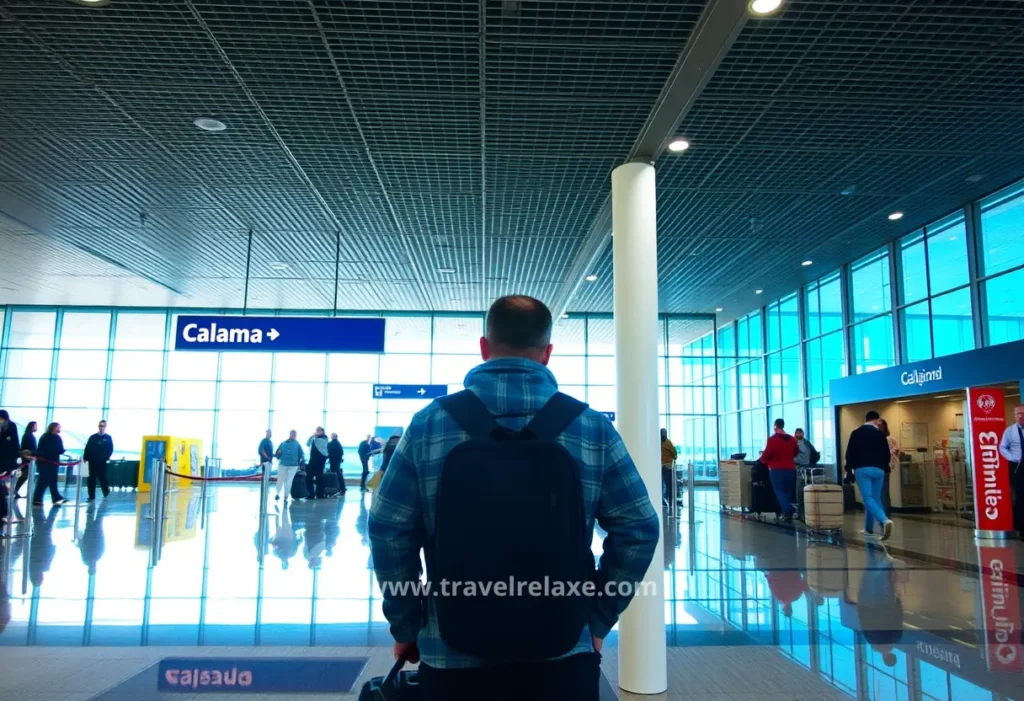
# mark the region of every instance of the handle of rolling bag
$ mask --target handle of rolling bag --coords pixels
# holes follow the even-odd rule
[[[402,671],[406,663],[405,656],[397,660],[386,676],[373,678],[365,683],[360,693],[358,701],[420,701],[422,697],[417,677],[418,673],[414,671],[406,672]]]

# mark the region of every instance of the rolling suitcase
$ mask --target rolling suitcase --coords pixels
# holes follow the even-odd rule
[[[364,684],[359,694],[358,701],[418,701],[423,697],[418,683],[418,674],[416,670],[402,671],[406,660],[398,659],[386,677],[373,677]]]
[[[810,530],[819,532],[838,531],[842,529],[844,512],[843,503],[843,489],[840,485],[830,484],[808,484],[803,490],[805,514],[805,523]]]
[[[306,483],[306,472],[300,469],[296,473],[293,480],[291,488],[291,498],[296,500],[309,498],[309,494]]]
[[[336,496],[340,491],[340,483],[338,474],[327,470],[323,475],[324,494],[329,497]]]

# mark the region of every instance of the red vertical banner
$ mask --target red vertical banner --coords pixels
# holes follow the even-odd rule
[[[1003,390],[999,389],[981,388],[969,388],[968,394],[970,433],[974,490],[976,530],[986,532],[1012,532],[1014,528],[1010,477],[1007,463],[999,451],[999,444],[1006,425]]]
[[[981,569],[980,578],[981,601],[984,615],[984,644],[985,656],[989,670],[996,672],[1006,672],[1019,673],[1024,670],[1024,645],[1022,645],[1020,595],[1016,582],[1017,574],[1016,560],[1013,546],[978,546],[979,564]]]

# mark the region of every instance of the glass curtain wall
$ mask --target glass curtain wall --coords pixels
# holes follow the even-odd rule
[[[990,345],[1024,339],[1024,261],[1024,183],[1019,183],[981,201],[977,207],[980,232],[980,283],[981,309],[977,311],[985,323],[985,341]]]
[[[372,384],[447,384],[451,392],[460,390],[466,373],[480,362],[478,340],[483,330],[483,315],[387,315],[384,354],[177,352],[172,348],[178,310],[45,309],[16,307],[1,311],[5,329],[0,368],[0,401],[21,428],[29,421],[61,423],[66,448],[73,453],[81,450],[100,418],[106,418],[115,441],[115,457],[137,458],[143,435],[172,435],[200,438],[207,453],[222,460],[225,468],[242,469],[256,464],[256,446],[268,427],[278,442],[294,428],[303,442],[317,425],[337,434],[346,450],[345,469],[350,476],[361,472],[355,448],[368,432],[385,437],[405,426],[430,400],[375,399]],[[710,319],[671,318],[661,320],[659,351],[659,407],[662,423],[682,451],[681,461],[693,460],[708,479],[717,476],[714,347],[683,348],[698,326],[713,327]],[[550,365],[563,390],[601,411],[616,411],[614,324],[609,315],[559,319],[554,331],[555,352]]]

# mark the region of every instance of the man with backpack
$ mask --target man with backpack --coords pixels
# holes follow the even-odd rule
[[[556,380],[548,369],[552,316],[545,304],[523,295],[498,299],[487,313],[486,334],[480,341],[483,362],[465,377],[466,391],[440,399],[416,415],[398,445],[372,506],[368,524],[371,552],[398,658],[421,662],[418,681],[425,699],[529,698],[598,700],[600,647],[650,566],[660,532],[658,516],[626,447],[607,417],[558,392]],[[591,549],[595,522],[607,533],[597,569]],[[420,582],[420,549],[424,549],[429,592],[402,587]]]

